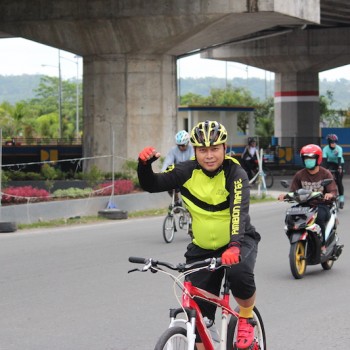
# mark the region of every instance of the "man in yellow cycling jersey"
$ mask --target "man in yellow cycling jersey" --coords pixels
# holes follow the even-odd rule
[[[186,161],[178,164],[170,171],[165,173],[154,173],[151,164],[161,156],[154,147],[147,147],[142,150],[139,155],[138,175],[140,184],[143,189],[150,192],[157,192],[166,191],[176,187],[180,188],[183,200],[192,217],[193,240],[188,246],[185,255],[187,264],[210,257],[222,257],[223,264],[232,265],[228,271],[231,290],[240,308],[238,326],[237,349],[247,349],[252,345],[254,338],[253,308],[255,303],[256,291],[254,276],[254,269],[260,235],[250,223],[249,208],[250,189],[247,174],[240,165],[238,161],[226,155],[227,131],[223,125],[215,121],[205,121],[200,123],[192,129],[190,139],[195,151],[195,159]],[[223,275],[223,269],[212,272],[204,270],[191,274],[190,278],[193,284],[219,296]],[[202,312],[210,320],[214,320],[216,306],[202,301],[198,301]],[[204,349],[199,339],[197,345],[198,350]]]

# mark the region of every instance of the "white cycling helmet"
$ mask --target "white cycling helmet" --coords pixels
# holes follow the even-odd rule
[[[175,141],[177,145],[187,145],[189,143],[190,139],[190,135],[184,130],[180,130],[175,136]]]

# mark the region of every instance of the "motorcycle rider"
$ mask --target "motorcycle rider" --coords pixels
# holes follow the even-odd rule
[[[339,208],[343,210],[344,204],[344,187],[342,182],[343,176],[343,170],[344,164],[343,151],[342,147],[338,145],[338,138],[336,134],[328,134],[327,137],[328,145],[323,148],[323,163],[327,169],[335,171],[335,180],[338,187],[339,197]]]
[[[145,147],[139,155],[138,175],[141,187],[145,190],[151,192],[162,192],[179,186],[184,202],[192,217],[193,240],[188,246],[185,254],[186,262],[190,263],[210,257],[222,257],[222,263],[226,265],[232,265],[228,272],[231,290],[239,306],[239,313],[237,343],[237,349],[249,349],[254,341],[254,329],[253,310],[255,302],[256,290],[254,275],[254,269],[260,235],[250,223],[249,209],[250,191],[247,174],[240,165],[238,161],[225,155],[226,150],[227,132],[224,126],[216,121],[205,121],[200,123],[191,130],[191,141],[195,150],[195,158],[176,165],[172,170],[162,173],[154,173],[151,164],[161,155],[152,147]],[[213,271],[201,270],[190,275],[190,279],[193,284],[219,296],[224,270]],[[199,300],[198,302],[204,316],[213,321],[215,317],[216,306]],[[196,341],[198,350],[204,349],[203,343],[198,338]]]
[[[326,179],[332,179],[333,177],[330,171],[320,165],[322,162],[322,150],[318,145],[310,144],[303,147],[299,153],[305,168],[298,171],[294,176],[290,187],[290,191],[293,192],[301,188],[324,193],[324,201],[318,201],[313,204],[318,206],[318,214],[315,222],[320,226],[323,237],[322,252],[324,253],[326,249],[325,244],[325,231],[326,225],[331,216],[329,204],[334,201],[337,195],[337,187],[334,180],[328,185],[324,187],[320,183]],[[287,194],[283,193],[278,196],[278,200],[283,201],[286,195]]]

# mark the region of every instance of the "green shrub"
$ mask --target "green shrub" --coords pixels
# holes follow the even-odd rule
[[[79,188],[69,188],[67,189],[62,189],[54,191],[55,192],[51,195],[54,197],[59,198],[76,198],[87,197],[91,195],[92,193],[92,189],[90,188],[81,189]]]
[[[50,193],[54,185],[54,181],[57,177],[58,176],[56,171],[53,167],[46,163],[42,166],[41,171],[41,172],[43,176],[46,180],[45,181],[45,185],[47,188]]]
[[[9,176],[8,177],[8,172],[6,171],[2,171],[1,174],[1,187],[2,189],[8,186]]]
[[[136,160],[130,159],[132,160],[126,160],[123,165],[122,168],[124,174],[130,179],[137,177],[137,173],[138,161]]]
[[[41,169],[41,173],[45,179],[49,180],[53,180],[57,178],[58,177],[56,169],[53,168],[53,167],[46,163],[46,164],[43,165]]]
[[[35,172],[28,172],[24,173],[25,175],[25,180],[35,181],[39,181],[44,179],[44,178],[41,173]]]
[[[54,179],[59,180],[65,180],[67,178],[67,174],[69,174],[62,171],[62,170],[58,168],[59,169],[55,169],[56,174],[56,178]]]
[[[76,180],[84,180],[84,173],[82,172],[74,172],[73,176],[72,178]]]
[[[104,176],[102,172],[98,169],[96,165],[93,165],[90,171],[86,173],[83,175],[83,179],[86,180],[90,188],[95,186],[104,179]]]
[[[9,182],[10,181],[22,181],[26,179],[26,173],[18,170],[10,170],[8,173]]]
[[[45,180],[45,176],[40,172],[27,172],[19,170],[8,170],[10,171],[6,171],[6,174],[8,181],[40,181]]]

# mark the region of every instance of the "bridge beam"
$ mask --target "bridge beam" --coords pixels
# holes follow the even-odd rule
[[[275,135],[281,138],[300,137],[298,148],[306,143],[315,142],[320,136],[319,80],[317,73],[342,66],[350,63],[350,28],[308,29],[294,30],[258,40],[227,45],[206,51],[200,57],[238,62],[271,71],[276,73],[275,78]]]

